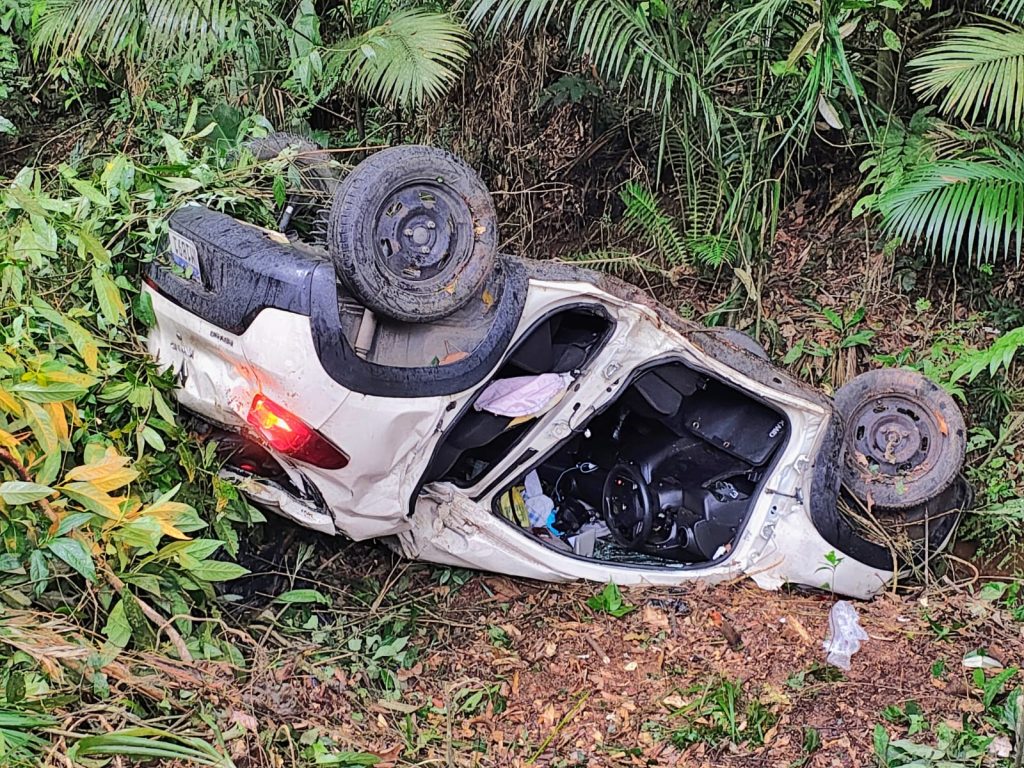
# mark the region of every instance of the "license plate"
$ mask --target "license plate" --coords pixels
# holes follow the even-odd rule
[[[194,280],[201,282],[200,264],[196,245],[189,239],[171,230],[169,234],[169,247],[172,259],[175,263],[185,271],[187,276]]]

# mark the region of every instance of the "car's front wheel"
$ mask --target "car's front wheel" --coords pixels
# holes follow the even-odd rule
[[[901,369],[878,369],[859,375],[837,390],[834,400],[845,427],[845,457],[842,473],[843,482],[849,492],[865,504],[892,509],[904,509],[924,503],[946,490],[956,479],[963,464],[966,446],[966,430],[962,414],[951,396],[932,381],[915,372]]]
[[[341,278],[359,302],[375,312],[403,322],[430,322],[450,315],[479,294],[496,261],[497,216],[488,190],[473,170],[451,153],[427,146],[399,146],[379,151],[359,164],[346,178],[336,193],[330,213],[329,238],[331,256]]]

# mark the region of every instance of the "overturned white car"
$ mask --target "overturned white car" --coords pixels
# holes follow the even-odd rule
[[[674,584],[697,578],[714,581],[748,575],[765,588],[796,582],[864,598],[882,589],[898,570],[892,541],[908,542],[910,551],[935,552],[949,540],[971,493],[960,474],[965,444],[964,420],[952,399],[934,384],[909,371],[872,371],[853,380],[830,399],[772,365],[754,340],[735,330],[706,328],[681,320],[631,284],[571,266],[496,253],[496,213],[477,175],[450,154],[426,147],[399,147],[375,153],[337,184],[325,158],[300,142],[295,162],[312,182],[283,208],[282,229],[299,225],[302,236],[268,231],[193,204],[172,214],[167,262],[153,264],[146,282],[158,322],[148,338],[151,352],[180,375],[179,401],[226,453],[225,471],[254,502],[309,527],[358,539],[388,537],[407,557],[546,580],[588,579],[626,584]],[[330,206],[317,201],[315,191],[334,197]]]

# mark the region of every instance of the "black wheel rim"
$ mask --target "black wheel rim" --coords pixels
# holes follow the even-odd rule
[[[859,407],[850,422],[853,446],[858,457],[863,455],[866,465],[860,469],[872,480],[897,479],[908,481],[921,477],[934,466],[934,449],[938,449],[943,434],[938,418],[926,405],[905,394],[888,394],[874,398]]]
[[[389,272],[407,282],[428,282],[446,274],[462,253],[471,249],[472,235],[472,213],[466,202],[438,179],[410,182],[398,188],[385,198],[377,212],[374,236],[378,263]]]

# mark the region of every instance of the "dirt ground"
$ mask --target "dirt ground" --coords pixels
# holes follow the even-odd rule
[[[331,598],[317,613],[316,630],[298,628],[307,616],[252,608],[266,596],[249,595],[246,631],[255,649],[250,673],[240,678],[215,663],[203,669],[199,693],[236,732],[226,745],[240,768],[284,764],[315,742],[379,757],[382,766],[876,766],[871,738],[875,724],[884,723],[895,739],[906,730],[881,715],[886,708],[916,702],[929,723],[977,721],[983,707],[962,658],[980,648],[1007,667],[1024,662],[1023,626],[946,578],[920,589],[855,604],[868,637],[846,673],[825,664],[824,643],[833,596],[822,592],[765,592],[748,581],[711,587],[698,583],[676,589],[623,589],[623,597],[634,609],[619,619],[586,605],[602,585],[555,585],[441,569],[402,561],[378,545],[338,544],[318,537],[293,586],[312,587]],[[368,653],[348,653],[352,637],[409,637],[402,663],[392,664],[393,676],[382,676]],[[286,555],[279,573],[293,573]]]

